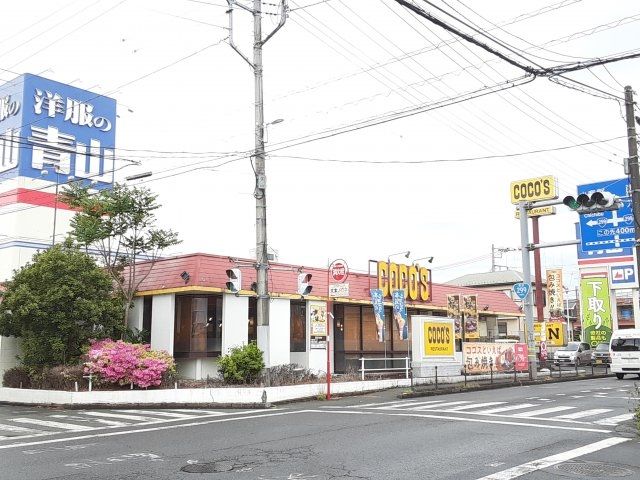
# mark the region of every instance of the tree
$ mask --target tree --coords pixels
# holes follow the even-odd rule
[[[91,193],[88,188],[78,184],[71,184],[65,188],[61,198],[63,202],[78,210],[71,222],[71,237],[99,256],[108,274],[113,281],[124,303],[124,328],[128,326],[129,311],[138,288],[150,273],[157,259],[164,249],[180,243],[176,232],[155,228],[156,217],[154,213],[160,206],[157,202],[157,195],[151,193],[149,189],[116,184],[112,189]],[[143,259],[143,264],[137,264]]]
[[[92,258],[67,242],[34,255],[32,261],[14,273],[13,278],[7,282],[0,308],[0,335],[20,337],[23,355],[21,359],[23,364],[29,367],[43,367],[69,363],[79,358],[90,339],[110,337],[121,332],[122,305],[120,300],[113,295],[113,288],[111,280]]]

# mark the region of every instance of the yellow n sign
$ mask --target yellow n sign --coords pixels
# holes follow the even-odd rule
[[[561,346],[565,344],[564,339],[564,323],[553,322],[555,323],[547,322],[547,344],[551,346]]]

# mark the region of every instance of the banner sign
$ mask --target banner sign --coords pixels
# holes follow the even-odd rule
[[[396,290],[392,292],[393,304],[393,317],[397,327],[400,340],[407,340],[409,336],[408,333],[407,312],[403,290]]]
[[[460,299],[460,295],[454,294],[448,294],[447,297],[447,317],[454,320],[455,330],[455,339],[461,339],[461,322]]]
[[[422,323],[423,333],[423,344],[424,346],[423,357],[443,357],[441,356],[453,357],[455,353],[454,332],[454,324],[449,320],[438,321],[432,318]]]
[[[581,279],[581,299],[582,321],[582,341],[590,344],[593,348],[599,343],[609,343],[612,331],[612,320],[609,290],[609,283],[607,277],[588,277]]]
[[[462,295],[462,309],[464,317],[464,339],[476,339],[480,337],[479,330],[477,303],[477,295]]]
[[[384,342],[385,338],[385,317],[383,301],[383,293],[381,289],[371,289],[370,291],[376,324],[377,336],[379,342]]]
[[[551,269],[546,271],[547,281],[547,291],[548,301],[547,305],[549,310],[551,319],[558,318],[564,318],[563,311],[563,294],[562,269]]]
[[[525,343],[514,343],[515,361],[515,365],[516,371],[528,371],[528,345]]]
[[[0,86],[0,179],[11,178],[18,176],[34,178],[62,184],[73,178],[77,181],[83,180],[96,189],[110,188],[114,178],[115,156],[116,100],[98,94],[31,74],[25,74]]]
[[[516,344],[508,343],[492,343],[470,342],[463,342],[463,360],[465,369],[468,374],[488,374],[492,371],[495,373],[514,371],[516,367]],[[518,352],[522,356],[522,347],[518,347]],[[523,367],[522,358],[520,358],[520,367]],[[526,360],[526,348],[524,356]],[[521,370],[527,370],[526,366]]]

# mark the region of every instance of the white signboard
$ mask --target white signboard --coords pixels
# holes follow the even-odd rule
[[[329,297],[349,297],[349,283],[335,283],[333,284],[329,284]]]

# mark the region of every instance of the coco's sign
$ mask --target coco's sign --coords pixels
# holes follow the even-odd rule
[[[378,287],[382,292],[383,297],[391,297],[393,290],[404,290],[406,299],[425,301],[430,301],[432,289],[431,280],[431,270],[424,267],[418,267],[411,265],[398,264],[379,261],[377,265]]]

